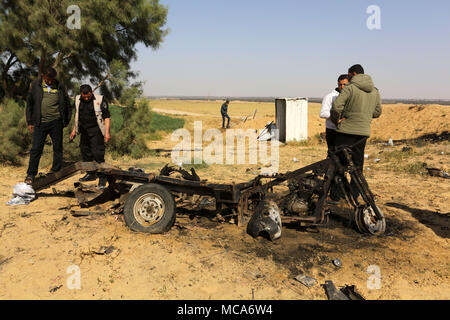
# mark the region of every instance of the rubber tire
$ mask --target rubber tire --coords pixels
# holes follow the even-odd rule
[[[160,234],[168,232],[174,224],[176,217],[176,207],[174,199],[171,193],[163,186],[156,184],[146,184],[137,188],[130,194],[125,203],[124,208],[124,218],[127,225],[132,231],[153,234]],[[161,220],[154,224],[149,226],[144,226],[139,223],[134,216],[133,209],[136,201],[143,195],[148,193],[152,193],[156,194],[162,198],[166,209]]]

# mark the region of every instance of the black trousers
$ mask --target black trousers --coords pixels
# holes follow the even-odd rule
[[[333,151],[334,150],[335,142],[336,130],[331,129],[327,128],[326,131],[326,139],[329,151]]]
[[[363,173],[364,159],[365,149],[368,137],[364,136],[341,133],[335,131],[334,138],[334,147],[347,146],[353,145],[358,142],[363,141],[352,148],[352,159],[356,167]],[[343,197],[343,196],[337,186],[333,182],[330,195],[333,200],[338,200]],[[339,154],[340,159],[342,163],[346,163],[345,157],[341,154]],[[351,180],[352,189],[357,191],[356,184]],[[358,197],[360,193],[355,193],[354,196]]]
[[[51,171],[56,172],[62,169],[63,153],[63,124],[61,118],[47,123],[42,123],[38,126],[34,126],[32,147],[30,152],[29,167],[28,165],[27,176],[36,176],[38,172],[39,164],[42,154],[47,136],[50,135],[52,141],[53,149],[53,163]]]
[[[352,150],[352,159],[356,166],[362,170],[363,170],[364,160],[365,149],[368,137],[366,136],[354,135],[337,132],[335,131],[334,140],[335,147],[346,146],[350,146],[364,139],[364,141],[355,146]]]
[[[222,128],[225,128],[225,119],[227,119],[227,127],[229,127],[230,121],[230,116],[229,118],[228,114],[224,113],[226,114],[222,113],[222,120],[223,118]]]
[[[101,163],[105,162],[104,158],[105,154],[105,146],[104,137],[102,133],[98,127],[86,129],[80,129],[81,138],[80,139],[80,149],[83,161],[86,162],[94,162]]]

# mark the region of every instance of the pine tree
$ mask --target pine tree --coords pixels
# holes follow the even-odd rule
[[[158,48],[167,32],[164,28],[166,22],[168,9],[156,0],[70,0],[2,0],[0,4],[0,52],[1,56],[0,73],[3,81],[12,82],[9,73],[21,68],[27,71],[36,73],[42,70],[44,66],[52,66],[58,71],[60,80],[67,84],[85,79],[89,79],[93,83],[100,82],[107,74],[112,64],[119,62],[128,70],[131,61],[136,58],[135,46],[139,43],[154,49]],[[67,10],[72,5],[77,5],[80,9],[80,29],[69,28],[67,23],[72,17],[73,12]],[[2,88],[10,93],[11,86],[4,82]]]

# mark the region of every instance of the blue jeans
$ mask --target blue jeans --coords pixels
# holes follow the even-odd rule
[[[228,114],[224,113],[222,113],[222,120],[223,120],[222,124],[222,128],[225,128],[225,119],[227,119],[227,128],[229,127],[230,123],[230,116],[229,118]]]

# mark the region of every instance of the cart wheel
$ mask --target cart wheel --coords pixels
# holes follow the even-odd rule
[[[174,200],[172,194],[163,186],[155,184],[147,184],[139,187],[131,193],[125,203],[124,210],[124,216],[127,226],[134,231],[155,234],[165,233],[173,226],[176,216],[176,209]]]
[[[357,208],[354,217],[356,225],[358,229],[361,233],[368,233],[372,235],[380,235],[384,233],[386,229],[386,222],[384,216],[382,212],[378,207],[378,209],[383,217],[381,220],[377,220],[376,214],[373,209],[369,206],[370,207],[361,207]]]

